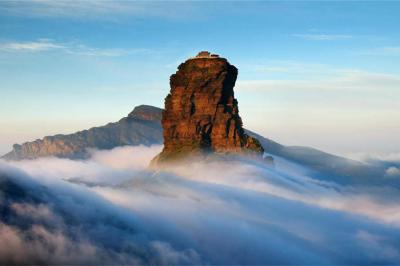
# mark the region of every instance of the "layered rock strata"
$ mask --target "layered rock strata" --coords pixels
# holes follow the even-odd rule
[[[245,134],[239,114],[238,103],[234,96],[234,88],[238,72],[237,68],[229,63],[226,59],[207,52],[200,52],[197,56],[188,60],[180,65],[177,72],[170,77],[170,92],[165,99],[165,109],[162,116],[162,122],[164,142],[164,149],[152,162],[162,162],[184,157],[188,155],[204,153],[225,154],[249,154],[262,157],[264,150],[258,140]]]

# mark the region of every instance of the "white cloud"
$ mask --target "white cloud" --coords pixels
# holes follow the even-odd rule
[[[40,51],[44,51],[56,49],[63,49],[66,47],[60,44],[50,42],[47,40],[37,40],[39,41],[21,42],[12,42],[0,44],[0,50],[7,51],[28,51],[33,52]]]
[[[288,60],[269,60],[261,64],[252,64],[243,66],[247,68],[257,72],[266,73],[273,73],[298,74],[330,74],[333,72],[337,72],[337,69],[325,64],[309,62],[294,61]]]
[[[177,10],[175,6],[170,3],[138,1],[129,1],[109,0],[105,1],[87,0],[79,0],[73,1],[59,0],[55,1],[49,0],[32,0],[30,1],[2,1],[0,4],[0,12],[5,14],[28,17],[53,18],[63,18],[83,20],[95,20],[118,21],[125,18],[148,16],[171,18],[186,16],[191,12],[192,6],[188,3],[178,3],[181,9]]]
[[[293,37],[299,38],[307,40],[318,41],[325,41],[340,40],[351,39],[355,37],[351,35],[337,34],[292,34]]]
[[[150,161],[157,154],[162,150],[162,146],[158,145],[154,145],[150,147],[141,145],[133,147],[117,147],[111,150],[91,150],[91,160],[92,160],[100,165],[104,165],[111,168],[115,169],[126,170],[139,169],[143,170],[143,169],[147,168]]]
[[[277,80],[242,80],[237,82],[237,86],[239,89],[252,90],[291,90],[296,92],[303,91],[327,91],[331,90],[340,91],[373,91],[382,92],[386,90],[393,90],[397,91],[400,86],[400,76],[382,73],[378,73],[356,70],[333,69],[325,71],[328,77],[323,79],[319,79]],[[285,69],[289,72],[299,74],[295,71],[300,71],[299,67],[294,68],[289,67]],[[308,71],[316,73],[320,70],[311,68]],[[264,71],[268,71],[268,66]]]
[[[389,177],[400,177],[400,168],[396,167],[389,167],[386,171],[386,175]]]
[[[345,155],[348,158],[350,158],[361,161],[380,160],[390,162],[400,162],[400,153],[396,152],[389,152],[387,153],[349,153]]]
[[[386,47],[381,47],[368,50],[362,52],[362,54],[371,55],[390,56],[400,56],[400,46],[388,46]]]
[[[115,57],[133,54],[144,54],[153,53],[153,51],[149,49],[141,48],[137,49],[133,48],[129,49],[116,48],[110,49],[106,49],[94,48],[83,45],[75,45],[77,46],[73,46],[69,47],[65,50],[67,53],[79,55],[90,56],[96,56]]]
[[[42,176],[43,180],[51,181],[54,176],[60,179],[73,179],[79,181],[83,177],[89,182],[110,183],[111,179],[114,182],[122,182],[130,178],[133,173],[144,170],[148,165],[149,161],[158,153],[161,151],[162,147],[158,145],[148,147],[143,146],[129,147],[118,147],[111,150],[100,151],[98,150],[91,150],[91,160],[85,161],[63,159],[59,159],[54,157],[40,158],[36,160],[29,160],[11,163],[16,166],[20,167],[32,174]],[[46,164],[46,171],[42,168]],[[108,178],[113,175],[112,179]]]
[[[0,241],[3,247],[0,252],[0,261],[7,261],[11,264],[24,264],[29,261],[34,264],[39,264],[44,261],[52,261],[56,264],[61,261],[84,261],[87,263],[94,261],[93,257],[95,257],[97,251],[95,247],[89,243],[82,243],[73,239],[70,239],[65,235],[62,232],[49,230],[40,225],[35,225],[25,230],[22,230],[16,226],[11,226],[0,222]],[[15,252],[17,251],[24,251],[22,252]]]
[[[387,202],[383,203],[373,197],[374,193],[365,193],[356,189],[341,187],[332,182],[326,181],[319,181],[308,177],[309,169],[289,162],[284,159],[274,156],[275,162],[275,169],[271,171],[262,167],[237,163],[237,164],[218,162],[205,163],[201,162],[185,164],[169,169],[178,175],[192,180],[259,192],[290,200],[301,202],[323,208],[361,215],[386,223],[400,226],[400,206],[393,202],[391,203]],[[286,179],[285,176],[289,176],[294,179]]]
[[[29,1],[17,1],[3,4],[0,8],[19,15],[26,12],[26,15],[30,16],[53,17],[81,17],[88,16],[86,17],[100,16],[109,13],[117,14],[132,13],[136,10],[133,6],[126,2],[118,1],[95,1],[91,0],[81,1],[63,1],[33,0]]]
[[[272,76],[273,78],[277,74],[285,74],[283,81],[294,82],[311,81],[309,82],[319,81],[338,82],[358,84],[362,81],[362,85],[367,85],[371,87],[375,87],[381,85],[390,86],[397,89],[400,84],[400,75],[386,73],[366,71],[362,69],[346,68],[335,67],[327,64],[313,62],[309,62],[285,60],[268,60],[260,64],[253,64],[243,65],[243,68],[250,72],[259,72],[267,77]],[[319,86],[318,82],[313,84],[315,84]]]
[[[400,254],[398,250],[392,245],[388,243],[387,242],[388,239],[379,235],[372,234],[368,232],[364,231],[358,231],[356,235],[356,237],[360,240],[360,244],[366,248],[370,254],[376,255],[379,256],[383,256],[387,258],[392,258],[396,259],[400,257]]]
[[[239,161],[234,163],[221,161],[212,162],[189,162],[171,167],[165,170],[187,180],[210,184],[214,184],[263,193],[285,199],[302,202],[324,208],[359,214],[380,221],[400,226],[400,208],[397,204],[382,203],[376,200],[369,194],[349,188],[341,187],[331,182],[320,181],[308,177],[309,169],[275,156],[275,169],[269,169],[262,165],[254,165]],[[45,182],[51,182],[55,180],[66,180],[70,179],[75,181],[92,184],[101,184],[100,188],[94,189],[108,199],[129,207],[133,203],[118,191],[103,188],[104,185],[115,185],[130,180],[135,181],[140,180],[137,185],[142,187],[142,179],[151,159],[162,150],[162,145],[155,145],[150,147],[140,146],[126,146],[103,151],[91,150],[92,157],[86,161],[79,161],[55,158],[44,158],[14,162],[9,163],[35,176],[39,176]],[[391,173],[397,173],[398,169],[389,169]],[[140,199],[135,205],[142,208]],[[289,180],[284,176],[290,176]],[[392,215],[397,212],[399,215]]]
[[[399,260],[400,255],[398,245],[400,220],[397,191],[389,186],[369,190],[364,187],[349,187],[308,177],[311,170],[276,157],[276,166],[272,168],[258,162],[238,161],[197,161],[154,172],[142,168],[161,146],[148,148],[142,147],[126,147],[109,151],[93,152],[94,159],[83,161],[72,161],[64,159],[46,159],[8,163],[0,161],[0,171],[17,183],[16,174],[23,179],[28,195],[35,195],[41,204],[23,202],[20,197],[11,208],[10,214],[16,221],[22,221],[24,226],[0,224],[0,241],[10,240],[10,247],[0,250],[0,259],[19,262],[51,259],[52,264],[92,263],[147,264],[319,264],[390,264]],[[93,182],[88,186],[63,181],[64,176],[82,175],[82,180]],[[118,174],[124,171],[131,179],[121,181]],[[27,173],[23,174],[10,166],[12,165]],[[103,183],[105,176],[109,182]]]
[[[103,48],[96,48],[73,42],[60,43],[50,39],[39,39],[34,41],[20,42],[16,41],[6,42],[0,43],[0,51],[7,52],[41,52],[57,50],[65,53],[78,55],[89,56],[97,56],[114,57],[127,55],[132,54],[152,53],[152,50],[148,49],[144,49],[131,48],[127,49],[117,48],[111,48],[107,49]]]

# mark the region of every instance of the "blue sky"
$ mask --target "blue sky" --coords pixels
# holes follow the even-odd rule
[[[187,2],[45,1],[28,1],[0,2],[0,92],[0,153],[8,151],[13,143],[26,141],[57,133],[68,133],[118,120],[139,104],[163,105],[163,100],[169,90],[169,78],[180,62],[202,50],[209,50],[226,58],[240,70],[235,91],[245,126],[284,144],[310,146],[344,155],[396,153],[400,151],[400,31],[400,2],[389,1],[351,2],[334,1],[202,2]]]

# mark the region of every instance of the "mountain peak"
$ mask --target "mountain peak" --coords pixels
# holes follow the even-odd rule
[[[93,128],[66,135],[59,134],[54,136],[49,136],[33,141],[14,145],[12,150],[1,158],[9,160],[33,159],[41,157],[51,156],[76,159],[79,158],[86,158],[89,154],[88,149],[92,148],[101,149],[110,149],[121,146],[130,145],[145,145],[160,144],[162,141],[162,135],[160,122],[161,118],[162,109],[147,105],[141,105],[136,107],[128,116],[121,119],[117,122],[109,123],[106,125]]]
[[[155,121],[160,121],[161,119],[162,114],[162,110],[163,109],[148,105],[139,105],[134,108],[133,111],[128,114],[128,118],[133,118],[142,120]]]
[[[246,134],[243,128],[241,117],[239,116],[238,103],[234,95],[233,88],[235,84],[238,72],[237,68],[229,63],[225,58],[203,51],[193,58],[186,61],[179,66],[177,72],[170,77],[170,92],[165,99],[165,109],[162,115],[162,121],[164,140],[164,148],[161,154],[153,162],[161,162],[177,158],[184,158],[188,155],[201,153],[232,154],[253,154],[262,158],[263,148],[257,139]]]

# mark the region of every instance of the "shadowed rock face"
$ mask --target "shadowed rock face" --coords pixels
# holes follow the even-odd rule
[[[157,162],[180,157],[189,154],[196,154],[206,152],[211,152],[219,154],[254,154],[261,157],[263,153],[263,149],[258,140],[245,134],[239,114],[237,101],[234,97],[233,88],[235,84],[238,72],[237,68],[229,63],[225,58],[199,56],[188,60],[179,66],[178,71],[170,77],[170,92],[165,99],[165,109],[163,113],[162,120],[164,143],[164,148],[161,154],[156,158]]]

